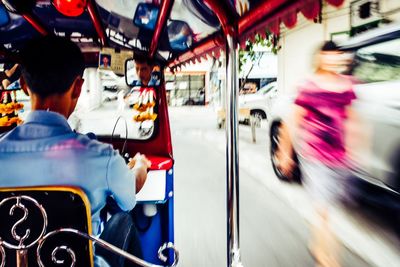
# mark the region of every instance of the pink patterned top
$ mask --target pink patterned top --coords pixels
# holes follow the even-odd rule
[[[306,114],[300,127],[301,151],[302,156],[309,160],[313,161],[317,160],[329,166],[336,167],[346,165],[346,155],[344,137],[344,123],[346,119],[346,106],[350,105],[352,100],[356,98],[352,87],[341,92],[334,92],[325,90],[319,87],[313,82],[309,80],[299,86],[299,94],[295,101],[296,104],[302,107],[306,110]]]

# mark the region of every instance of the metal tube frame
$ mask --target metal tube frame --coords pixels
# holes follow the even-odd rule
[[[98,12],[96,4],[95,5],[94,0],[88,0],[87,5],[87,10],[92,21],[101,43],[101,44],[103,47],[108,45],[108,43],[107,36],[100,17]]]
[[[203,2],[212,10],[213,10],[219,21],[223,30],[223,31],[226,35],[235,33],[233,28],[232,26],[235,22],[237,18],[237,16],[236,12],[229,12],[232,11],[230,7],[232,6],[225,1],[217,0],[204,0]]]
[[[240,251],[239,226],[239,162],[238,139],[238,96],[239,92],[237,75],[238,71],[238,43],[235,35],[226,35],[226,141],[226,156],[227,160],[226,164],[227,178],[227,267],[239,267],[243,266],[241,262]]]
[[[161,35],[161,34],[165,28],[172,9],[173,3],[174,5],[174,0],[164,0],[161,5],[160,9],[159,14],[154,32],[150,47],[149,54],[151,58],[155,55]]]
[[[240,252],[239,227],[239,164],[238,141],[238,96],[239,92],[237,75],[238,71],[238,28],[236,23],[237,17],[225,7],[226,1],[205,0],[204,3],[210,7],[214,11],[220,22],[224,33],[226,37],[226,112],[226,156],[227,204],[227,267],[242,267]]]
[[[24,13],[26,14],[22,14],[22,17],[37,31],[42,35],[46,35],[49,33],[45,27],[40,23],[37,17],[33,14],[32,13],[28,14]]]

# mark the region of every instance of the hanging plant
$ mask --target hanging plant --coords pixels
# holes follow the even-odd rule
[[[243,48],[239,50],[239,72],[242,73],[243,69],[247,62],[251,62],[252,64],[248,72],[244,76],[240,85],[240,89],[243,89],[243,87],[247,81],[247,79],[253,68],[253,67],[259,63],[262,57],[262,53],[254,50],[257,47],[265,47],[269,48],[272,53],[276,55],[281,48],[279,44],[279,35],[276,35],[268,31],[266,31],[263,35],[256,33],[252,39],[252,40],[247,39]]]

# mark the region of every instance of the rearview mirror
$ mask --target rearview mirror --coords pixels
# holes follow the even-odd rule
[[[193,42],[193,33],[190,27],[186,22],[177,20],[172,20],[169,24],[167,29],[170,46],[173,50],[183,51],[188,49],[190,48]]]
[[[147,75],[147,82],[146,86],[159,86],[161,79],[161,72],[159,64],[139,63],[137,67],[134,59],[130,58],[125,61],[125,80],[127,85],[131,87],[138,86],[142,86],[144,81],[141,81],[137,73],[137,68],[141,71],[143,80]]]
[[[159,12],[159,8],[157,5],[146,3],[139,3],[137,7],[134,17],[133,22],[137,27],[144,29],[150,30],[154,30],[158,16]]]

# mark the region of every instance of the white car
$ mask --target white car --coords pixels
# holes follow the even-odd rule
[[[255,93],[251,94],[245,94],[239,96],[239,109],[249,109],[252,116],[256,119],[256,123],[260,123],[262,119],[267,119],[269,116],[273,99],[277,96],[278,93],[277,82],[271,82],[263,87]]]

